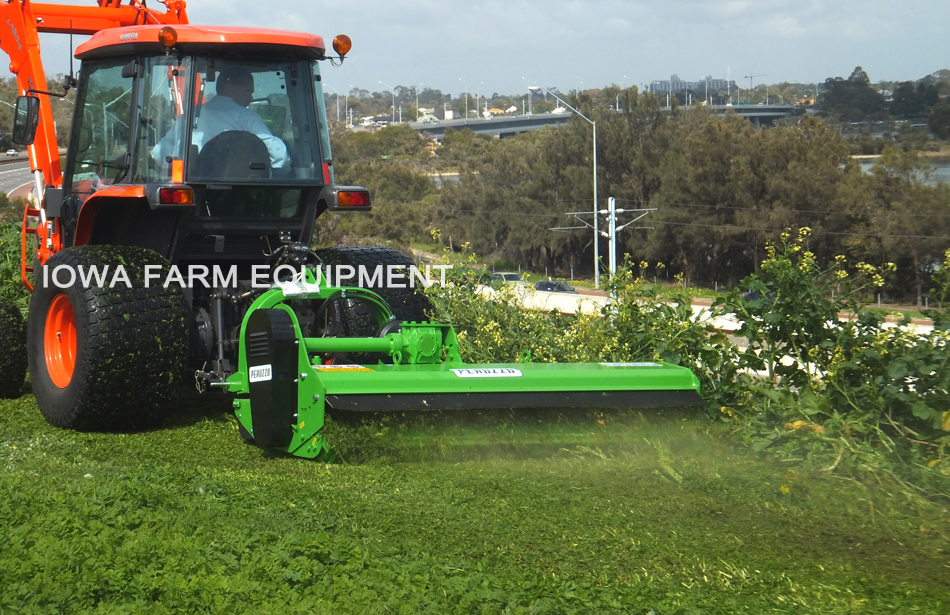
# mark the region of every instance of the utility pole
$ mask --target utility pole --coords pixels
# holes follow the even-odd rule
[[[589,228],[594,228],[599,214],[607,214],[608,231],[597,231],[599,235],[608,238],[609,242],[608,253],[608,259],[610,275],[615,277],[617,269],[617,233],[638,221],[657,208],[617,209],[615,197],[608,197],[608,209],[594,212],[594,225],[588,222],[581,217],[591,215],[591,211],[581,212],[568,212],[567,215],[581,222],[584,226],[556,227],[549,229],[556,231],[565,231]],[[617,214],[631,212],[643,212],[631,221],[619,226],[617,224]],[[634,227],[636,228],[649,229],[654,227]]]
[[[616,275],[617,263],[617,254],[616,235],[617,231],[616,220],[616,215],[617,211],[615,197],[608,197],[608,229],[609,247],[609,270],[612,277]],[[620,211],[623,212],[622,208]]]
[[[616,276],[617,266],[617,233],[625,228],[638,221],[647,215],[652,211],[656,211],[656,208],[625,209],[616,209],[616,200],[613,196],[608,198],[608,209],[600,212],[608,215],[608,233],[603,234],[609,238],[609,268],[611,277]],[[617,214],[626,212],[644,212],[633,220],[618,227],[617,224]],[[634,227],[648,229],[654,227]]]

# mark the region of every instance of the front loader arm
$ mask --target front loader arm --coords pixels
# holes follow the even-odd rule
[[[70,33],[88,35],[110,28],[152,24],[188,24],[185,0],[167,0],[164,4],[167,12],[161,13],[144,7],[144,3],[134,0],[126,0],[126,6],[121,6],[123,0],[99,0],[97,6],[80,6],[37,3],[33,5],[34,13],[43,20],[36,25],[39,32],[65,34]]]
[[[150,24],[169,24],[188,23],[184,0],[166,0],[164,14],[149,9],[139,0],[114,0],[99,0],[97,6],[79,6],[33,3],[28,0],[0,0],[0,47],[10,58],[9,70],[16,75],[18,94],[23,95],[30,91],[47,92],[48,88],[40,54],[39,33],[71,33],[89,35],[108,28]],[[34,257],[41,263],[62,247],[62,230],[58,219],[47,220],[43,208],[43,199],[46,186],[62,187],[62,171],[49,96],[40,96],[39,121],[34,141],[28,149],[29,158],[34,177],[36,202],[28,204],[24,213],[21,281],[31,289],[26,273],[31,270]],[[27,234],[35,234],[37,238],[37,254],[27,254]],[[35,227],[30,225],[30,218],[40,218]]]

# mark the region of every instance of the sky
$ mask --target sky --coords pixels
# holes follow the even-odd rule
[[[946,0],[464,0],[286,0],[279,2],[243,0],[188,0],[188,14],[192,24],[248,26],[310,32],[324,36],[328,46],[336,34],[345,33],[353,39],[353,49],[341,67],[323,66],[324,82],[344,94],[354,87],[380,93],[396,86],[440,89],[443,93],[518,94],[535,85],[568,91],[609,85],[640,86],[675,75],[687,81],[730,76],[745,88],[752,73],[755,83],[814,82],[837,76],[847,78],[855,66],[862,65],[872,81],[915,80],[950,65],[950,3]],[[68,71],[68,36],[44,35],[40,42],[48,74]],[[67,0],[67,4],[93,4],[93,0]]]

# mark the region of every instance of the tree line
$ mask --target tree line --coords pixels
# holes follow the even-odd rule
[[[663,110],[657,96],[639,94],[637,88],[606,90],[601,102],[582,95],[574,100],[583,113],[597,122],[598,207],[605,209],[610,196],[624,209],[655,209],[638,224],[648,228],[623,230],[619,236],[621,256],[661,267],[662,276],[682,274],[689,285],[733,285],[761,264],[767,243],[776,241],[785,228],[812,228],[809,248],[821,262],[831,263],[837,255],[878,265],[893,262],[898,267],[885,292],[894,299],[922,301],[950,243],[950,185],[929,183],[929,164],[914,151],[888,146],[869,174],[862,171],[843,136],[818,117],[798,117],[792,125],[755,130],[749,121],[734,115],[719,118],[699,108]],[[465,131],[448,132],[433,155],[422,138],[407,127],[389,127],[373,133],[337,130],[333,135],[337,183],[366,185],[373,193],[375,211],[369,215],[339,214],[321,218],[318,229],[324,243],[375,241],[403,245],[428,239],[429,230],[438,228],[455,249],[467,242],[477,254],[489,259],[511,259],[530,270],[592,276],[594,235],[588,229],[560,232],[550,229],[575,225],[566,213],[592,210],[592,131],[589,123],[577,117],[565,127],[535,131],[500,140]],[[606,263],[607,241],[601,237],[600,253]],[[444,174],[440,188],[430,177],[440,173]],[[619,99],[619,108],[603,103]]]

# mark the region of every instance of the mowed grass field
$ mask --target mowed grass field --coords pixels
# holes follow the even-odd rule
[[[162,428],[135,434],[86,434],[51,428],[42,418],[31,394],[0,405],[0,613],[793,613],[950,613],[950,523],[944,507],[908,500],[900,494],[750,453],[720,428],[683,413],[655,411],[592,420],[614,438],[582,445],[458,446],[417,442],[400,450],[397,422],[378,428],[334,424],[331,432],[345,444],[344,460],[331,465],[272,455],[242,442],[226,400],[194,410],[189,397]]]

